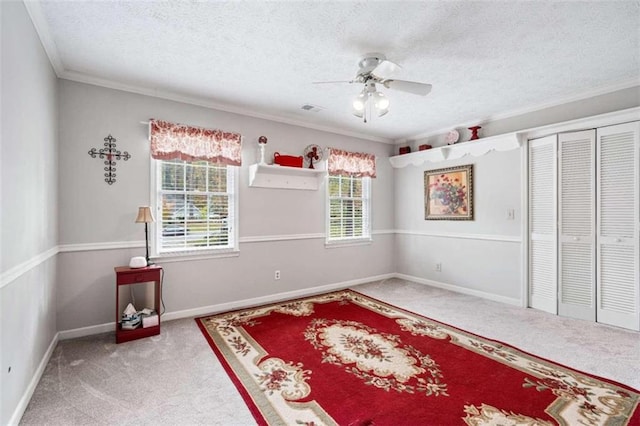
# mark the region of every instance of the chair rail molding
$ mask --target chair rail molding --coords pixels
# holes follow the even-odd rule
[[[513,243],[522,243],[522,237],[518,236],[491,234],[482,234],[460,233],[436,232],[405,230],[400,229],[395,231],[396,234],[401,235],[406,235],[441,238],[466,239],[488,241],[493,241]]]
[[[11,268],[0,275],[0,289],[10,284],[22,275],[58,254],[60,251],[59,246],[55,246]]]
[[[137,240],[133,241],[121,241],[105,242],[85,243],[65,244],[59,245],[59,251],[62,253],[84,251],[107,250],[139,248],[145,248],[145,241],[141,240]]]

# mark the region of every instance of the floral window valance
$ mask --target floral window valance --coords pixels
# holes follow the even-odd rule
[[[376,178],[376,170],[375,155],[364,153],[357,153],[331,148],[329,148],[328,169],[330,175],[338,175],[356,177],[367,177]]]
[[[168,160],[177,159],[188,161],[205,161],[222,164],[241,166],[241,135],[237,133],[202,128],[151,119],[149,125],[151,148],[151,156],[156,159]]]

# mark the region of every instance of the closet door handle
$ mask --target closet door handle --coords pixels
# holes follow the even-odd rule
[[[575,237],[574,236],[573,241],[578,241],[581,239],[579,237]]]
[[[615,237],[614,242],[622,242],[622,239],[620,238],[616,238]]]

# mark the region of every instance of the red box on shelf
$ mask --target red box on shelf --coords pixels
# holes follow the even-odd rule
[[[432,146],[427,144],[424,144],[419,146],[419,151],[430,149],[432,148]]]
[[[407,154],[411,152],[411,148],[408,146],[404,146],[406,147],[400,147],[399,150],[399,154]]]
[[[299,155],[299,157],[287,155],[280,155],[277,151],[274,154],[274,163],[278,165],[290,167],[294,167],[301,168],[303,165],[303,157]]]

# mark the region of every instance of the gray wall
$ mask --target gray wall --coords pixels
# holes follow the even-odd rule
[[[437,164],[427,163],[420,166],[410,166],[395,170],[396,227],[400,233],[396,237],[397,272],[422,279],[473,290],[516,302],[521,296],[520,258],[521,220],[520,204],[521,200],[521,168],[520,149],[506,152],[492,152],[484,156],[445,161]],[[474,164],[474,221],[456,221],[424,220],[424,171],[456,166],[465,164]],[[509,209],[515,210],[515,218],[511,220],[506,216]],[[436,263],[442,263],[441,273],[435,270]]]
[[[573,101],[523,114],[510,116],[502,119],[489,120],[478,123],[482,128],[479,132],[480,137],[485,137],[540,127],[586,117],[593,116],[640,106],[640,85],[596,96]],[[445,133],[409,141],[403,144],[411,146],[416,151],[419,145],[427,143],[435,147],[445,145]],[[471,133],[466,127],[457,127],[461,142],[469,140]]]
[[[425,282],[439,283],[506,301],[521,299],[521,222],[522,174],[519,150],[403,169],[392,170],[387,159],[396,147],[363,140],[70,81],[57,80],[22,2],[0,2],[2,55],[1,74],[0,225],[0,425],[9,422],[24,406],[39,367],[58,331],[113,322],[115,290],[113,266],[127,264],[131,256],[143,254],[143,227],[133,222],[138,206],[149,204],[149,152],[145,125],[139,124],[151,117],[239,132],[244,135],[243,163],[240,173],[240,256],[225,258],[162,262],[166,272],[164,294],[168,313],[189,312],[199,308],[303,291],[398,272]],[[325,248],[322,236],[325,230],[325,190],[301,191],[248,187],[248,166],[258,159],[257,139],[261,134],[269,137],[268,157],[275,151],[295,154],[311,143],[373,153],[378,157],[378,178],[373,181],[373,244],[339,248]],[[432,222],[424,220],[423,170],[474,163],[476,220],[472,222]],[[629,89],[483,124],[482,137],[519,130],[640,105],[640,86]],[[117,182],[109,187],[103,180],[102,161],[88,157],[87,150],[100,147],[108,133],[117,138],[118,148],[132,153],[132,160],[118,162]],[[408,144],[430,143],[435,146],[443,144],[442,134]],[[506,209],[515,209],[515,220],[506,219]],[[282,280],[273,280],[274,269],[282,270]],[[467,129],[462,129],[461,141],[469,139]],[[434,272],[435,263],[442,263],[442,272]]]
[[[139,123],[152,118],[238,132],[243,135],[243,165],[239,171],[239,217],[240,255],[236,257],[174,262],[156,261],[165,268],[164,297],[168,313],[245,300],[280,293],[296,291],[391,273],[395,271],[392,230],[394,225],[393,172],[388,160],[392,147],[384,144],[262,120],[191,105],[74,82],[60,80],[60,241],[61,245],[57,316],[59,331],[114,322],[115,288],[113,266],[127,264],[131,256],[145,254],[142,248],[126,248],[144,239],[144,228],[134,222],[138,206],[148,204],[150,195],[150,160],[146,126]],[[268,137],[267,158],[271,158],[274,151],[299,155],[309,143],[376,154],[378,176],[372,183],[373,230],[386,232],[375,234],[373,244],[340,248],[325,248],[324,239],[317,236],[325,232],[325,185],[316,191],[255,188],[248,186],[249,168],[258,158],[257,138],[262,134]],[[117,181],[109,187],[103,180],[102,162],[86,154],[93,147],[100,147],[108,133],[116,138],[117,149],[131,153],[132,159],[117,163]],[[277,268],[283,277],[275,282],[273,273]],[[281,236],[293,236],[301,239],[278,241]]]
[[[1,173],[0,212],[1,231],[0,256],[0,271],[2,275],[2,286],[0,290],[0,336],[1,357],[0,378],[0,424],[8,424],[56,333],[55,292],[58,211],[57,206],[57,136],[58,128],[57,105],[57,80],[22,2],[0,2],[1,26],[1,129],[0,169]]]
[[[396,236],[395,251],[398,272],[421,282],[447,287],[511,303],[520,303],[524,301],[522,278],[523,270],[522,260],[523,228],[522,198],[526,196],[525,174],[522,168],[522,149],[505,152],[492,152],[484,156],[424,164],[394,170],[395,224],[399,232]],[[428,221],[424,219],[424,192],[423,171],[454,166],[463,164],[474,164],[475,198],[475,221]],[[626,89],[483,124],[481,138],[533,128],[640,106],[640,85]],[[415,148],[420,144],[427,143],[437,147],[445,144],[443,134],[407,143]],[[470,135],[466,129],[460,129],[461,141],[467,141]],[[507,209],[515,209],[515,218],[511,220],[507,218]],[[435,263],[442,263],[442,272],[435,271]]]

